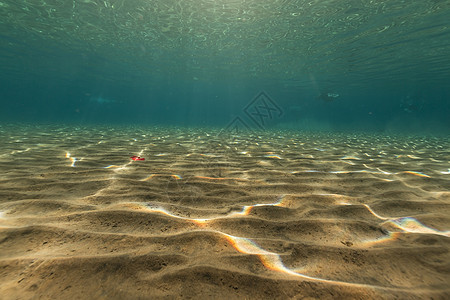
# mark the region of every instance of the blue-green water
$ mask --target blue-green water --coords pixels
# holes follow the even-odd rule
[[[450,117],[450,0],[0,0],[0,299],[308,299],[450,299]]]
[[[450,2],[437,0],[385,1],[222,0],[155,1],[141,0],[0,0],[0,122],[108,124],[126,124],[231,127],[258,129],[283,128],[304,130],[400,132],[411,134],[448,134],[450,109]],[[260,92],[264,92],[264,100],[259,99]]]

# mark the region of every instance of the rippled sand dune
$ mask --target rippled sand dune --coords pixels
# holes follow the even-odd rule
[[[0,134],[0,299],[67,298],[139,299],[164,297],[203,298],[384,299],[446,299],[450,297],[450,140],[443,138],[404,138],[373,135],[311,134],[268,132],[255,136],[230,136],[212,131],[151,128],[101,128],[1,126]],[[144,157],[145,161],[130,160],[131,155]]]

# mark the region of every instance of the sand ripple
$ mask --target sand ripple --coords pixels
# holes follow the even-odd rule
[[[312,134],[267,132],[260,135],[224,138],[214,132],[153,128],[85,128],[27,127],[23,125],[0,127],[0,183],[0,294],[8,299],[31,298],[153,298],[157,297],[246,298],[349,298],[368,299],[391,298],[427,298],[444,299],[450,297],[450,149],[450,140],[434,138]],[[131,155],[145,157],[145,161],[131,161]]]

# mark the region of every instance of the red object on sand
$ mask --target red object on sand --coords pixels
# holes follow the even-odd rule
[[[133,159],[131,160],[138,161],[144,161],[145,159],[146,158],[142,158],[138,156],[133,156],[129,158]]]

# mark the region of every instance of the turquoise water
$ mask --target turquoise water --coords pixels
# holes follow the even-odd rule
[[[101,124],[124,124],[198,126],[252,130],[287,128],[297,130],[401,132],[412,134],[448,134],[450,127],[449,116],[450,78],[450,2],[437,0],[389,1],[335,1],[180,0],[135,1],[115,0],[0,0],[0,118],[2,122]]]
[[[449,299],[450,219],[450,0],[0,0],[0,275],[0,299],[145,299],[165,298],[222,299]]]

